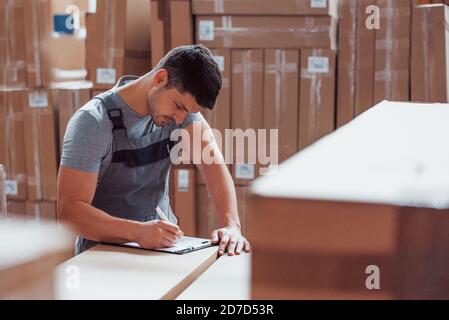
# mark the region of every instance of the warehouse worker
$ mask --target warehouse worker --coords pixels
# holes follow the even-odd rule
[[[173,246],[183,233],[176,224],[177,220],[169,205],[168,191],[169,171],[171,163],[169,151],[173,144],[170,140],[170,134],[175,129],[184,128],[192,135],[194,122],[199,123],[203,132],[211,128],[199,112],[203,108],[212,109],[221,88],[221,76],[218,66],[209,50],[201,45],[178,47],[169,52],[154,69],[141,77],[125,76],[120,79],[114,88],[94,98],[73,115],[65,133],[58,179],[58,216],[60,220],[69,224],[77,231],[76,252],[80,253],[98,242],[118,243],[135,242],[148,249],[152,249]],[[225,164],[202,164],[197,165],[217,209],[219,228],[211,233],[212,242],[219,245],[219,253],[232,255],[250,251],[250,243],[242,236],[237,207],[235,187]],[[168,217],[169,222],[158,220],[155,209],[158,205]],[[217,142],[213,142],[214,150],[218,150]]]

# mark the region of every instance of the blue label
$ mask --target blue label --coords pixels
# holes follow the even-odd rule
[[[69,34],[73,34],[74,32],[74,15],[72,14],[57,14],[59,15],[54,15],[54,31],[60,33]]]

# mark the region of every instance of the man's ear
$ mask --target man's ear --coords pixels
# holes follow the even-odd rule
[[[153,77],[153,85],[158,88],[160,88],[165,87],[168,81],[168,73],[166,69],[159,69],[155,74]]]

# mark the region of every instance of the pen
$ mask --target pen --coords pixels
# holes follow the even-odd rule
[[[168,218],[166,216],[160,208],[158,205],[156,208],[156,211],[160,218],[165,221],[169,222]]]
[[[160,208],[158,205],[156,208],[156,211],[160,218],[164,221],[169,222],[168,218],[166,216]],[[178,240],[181,239],[180,237]]]

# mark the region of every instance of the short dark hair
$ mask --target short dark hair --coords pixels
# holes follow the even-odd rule
[[[203,45],[187,45],[174,48],[163,57],[155,68],[155,70],[166,69],[168,73],[168,79],[167,88],[176,88],[182,93],[189,93],[193,95],[199,105],[204,108],[213,109],[222,84],[221,74],[218,65],[209,49]]]

